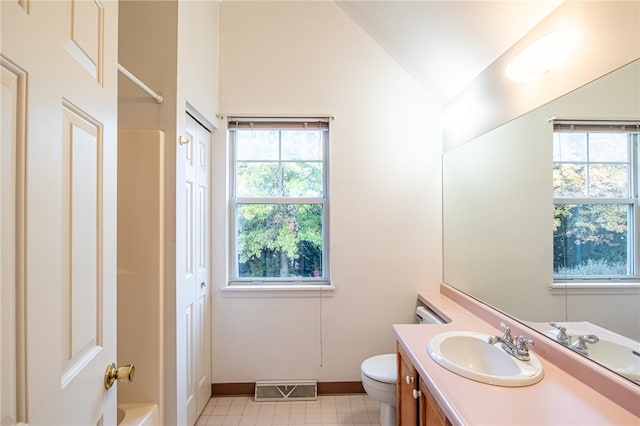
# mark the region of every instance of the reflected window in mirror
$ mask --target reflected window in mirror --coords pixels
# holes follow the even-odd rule
[[[559,282],[583,281],[614,282],[638,280],[639,227],[638,180],[638,158],[639,122],[609,122],[554,121],[553,147],[554,222],[553,239],[554,281]]]

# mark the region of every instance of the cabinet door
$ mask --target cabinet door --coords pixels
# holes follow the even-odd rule
[[[444,415],[423,381],[419,380],[420,397],[419,404],[419,426],[446,426],[451,424]]]
[[[418,403],[415,397],[417,394],[417,383],[418,381],[417,372],[400,346],[397,344],[398,362],[397,368],[398,370],[398,380],[397,412],[398,424],[401,426],[412,426],[417,424],[417,417],[418,413],[417,408]]]

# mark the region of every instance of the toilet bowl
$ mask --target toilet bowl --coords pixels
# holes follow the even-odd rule
[[[380,426],[396,426],[397,382],[397,358],[396,354],[384,354],[374,356],[367,359],[361,364],[361,378],[363,386],[367,394],[372,398],[380,402]]]

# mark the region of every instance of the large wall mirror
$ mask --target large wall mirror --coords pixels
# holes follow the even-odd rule
[[[554,222],[553,187],[553,118],[572,120],[640,120],[640,60],[636,60],[594,81],[443,154],[444,282],[490,305],[552,338],[557,338],[557,330],[548,323],[554,322],[566,327],[569,333],[595,334],[599,337],[599,343],[588,343],[591,358],[640,385],[640,292],[637,285],[608,285],[573,287],[553,286],[553,230]],[[640,217],[636,213],[634,234],[640,238]],[[617,349],[622,351],[623,361],[614,360]]]

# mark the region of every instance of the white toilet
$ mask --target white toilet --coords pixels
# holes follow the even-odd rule
[[[361,378],[363,386],[367,394],[372,398],[380,402],[380,426],[396,426],[397,422],[396,408],[397,402],[397,377],[396,354],[384,354],[371,357],[365,360],[361,365]]]
[[[372,398],[380,402],[380,426],[397,426],[397,354],[385,354],[374,356],[367,359],[361,364],[361,378],[363,386],[367,394]],[[428,308],[423,306],[418,306],[416,312],[417,322],[423,324],[440,324],[447,322],[437,314]]]

